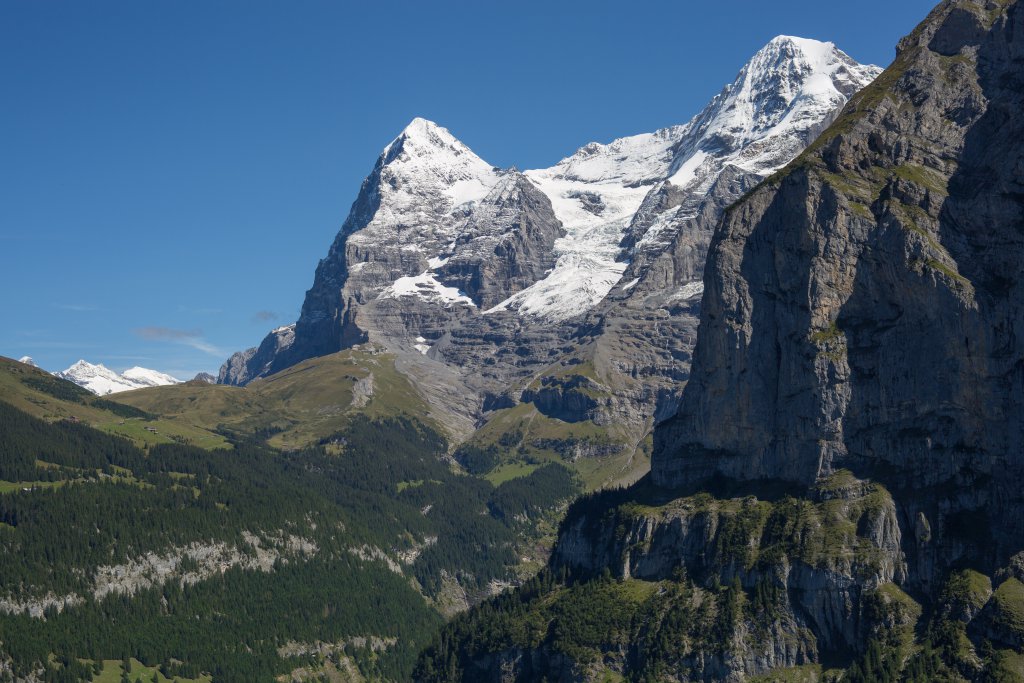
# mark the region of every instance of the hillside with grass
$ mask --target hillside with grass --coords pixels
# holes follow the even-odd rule
[[[274,448],[295,449],[305,447],[345,427],[356,416],[380,417],[406,415],[439,428],[428,405],[405,376],[395,370],[395,356],[370,350],[348,350],[309,360],[243,387],[192,382],[179,385],[156,387],[121,393],[115,397],[118,402],[203,430],[265,441]]]
[[[258,430],[208,430],[228,447],[203,449],[186,440],[131,439],[108,428],[110,422],[195,425],[194,415],[184,410],[165,419],[145,410],[84,395],[74,385],[41,373],[6,371],[4,378],[18,390],[3,394],[0,407],[0,665],[14,674],[48,680],[103,680],[126,673],[128,663],[151,679],[259,681],[301,670],[311,674],[345,671],[372,679],[407,680],[418,652],[448,616],[537,570],[547,555],[530,540],[553,532],[554,515],[579,489],[577,478],[556,463],[499,483],[463,473],[448,457],[450,446],[441,432],[409,415],[349,415],[339,428],[320,437],[307,432],[305,447],[281,451],[266,444]],[[228,407],[242,389],[187,386],[167,388],[180,394]],[[289,384],[280,382],[275,397],[286,395]]]
[[[204,448],[230,448],[230,443],[222,435],[187,420],[140,410],[119,400],[127,394],[119,394],[116,400],[98,397],[76,384],[56,377],[38,368],[0,356],[0,400],[29,414],[48,421],[65,420],[87,424],[101,431],[125,437],[142,447],[159,444],[188,443]]]

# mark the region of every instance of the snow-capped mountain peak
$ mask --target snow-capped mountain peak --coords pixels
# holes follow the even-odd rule
[[[418,275],[421,262],[435,256],[457,236],[456,225],[464,219],[467,211],[486,196],[501,178],[502,172],[484,161],[446,129],[426,119],[416,118],[384,149],[371,176],[367,179],[360,197],[366,204],[366,212],[359,215],[359,225],[346,236],[347,248],[358,247],[360,258],[350,260],[348,266],[356,270],[364,260],[382,262],[381,256],[370,257],[366,249],[384,243],[399,245],[412,256],[413,266],[404,257],[401,271],[391,271],[387,276],[393,282],[400,277]]]
[[[73,382],[98,395],[104,395],[148,387],[181,383],[179,380],[167,374],[140,367],[133,367],[121,374],[109,369],[102,364],[93,364],[83,360],[79,360],[67,369],[53,374]]]
[[[832,122],[849,98],[881,73],[880,67],[859,64],[830,43],[789,36],[778,36],[757,52],[741,70],[735,81],[727,86],[688,124],[674,149],[675,155],[664,185],[655,188],[629,229],[624,242],[629,248],[627,255],[634,263],[663,249],[685,226],[705,213],[709,196],[720,202],[729,198],[714,192],[722,177],[728,183],[742,177],[747,188],[789,163]],[[680,198],[670,208],[651,211],[668,192]]]
[[[495,169],[442,127],[421,117],[413,120],[382,152],[325,259],[321,261],[290,342],[282,345],[274,332],[259,346],[231,357],[221,376],[239,384],[311,357],[369,340],[409,350],[416,339],[441,340],[456,326],[470,330],[464,338],[453,335],[431,346],[430,357],[450,354],[484,328],[577,320],[606,300],[620,282],[633,283],[618,292],[639,302],[658,292],[664,303],[696,290],[713,226],[726,207],[776,169],[790,162],[833,120],[849,97],[872,80],[881,70],[859,65],[829,43],[780,35],[761,49],[704,109],[687,123],[603,143],[589,143],[550,168],[521,172]]]
[[[382,152],[383,178],[389,181],[386,189],[395,191],[398,200],[405,188],[418,195],[425,190],[435,190],[449,198],[452,207],[482,199],[494,185],[498,176],[496,170],[455,137],[445,128],[431,121],[416,117]]]
[[[121,375],[121,377],[145,386],[163,386],[173,384],[180,383],[181,381],[168,374],[146,368],[135,366],[124,371]]]
[[[765,175],[784,165],[831,121],[838,109],[856,92],[874,79],[881,71],[879,67],[860,65],[830,43],[789,36],[778,36],[768,43],[745,65],[733,83],[729,85],[690,123],[672,164],[670,181],[677,186],[685,186],[693,180],[706,156],[717,157],[737,165],[744,170]],[[754,154],[735,155],[739,151],[751,147],[755,142],[758,146]]]
[[[26,355],[20,358],[18,362],[35,367],[39,367],[31,356]]]
[[[472,154],[471,150],[458,140],[449,130],[430,120],[420,117],[414,117],[385,150],[385,156],[395,143],[406,142],[423,151],[433,148],[446,149],[455,149]]]

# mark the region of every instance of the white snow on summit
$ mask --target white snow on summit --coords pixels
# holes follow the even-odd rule
[[[182,382],[167,374],[140,367],[132,367],[120,375],[101,364],[93,364],[80,360],[63,371],[55,372],[54,375],[73,382],[100,396],[147,387],[168,385]]]
[[[144,386],[164,386],[182,382],[168,374],[145,368],[135,366],[124,371],[120,376],[123,378]]]
[[[592,142],[550,168],[526,171],[523,175],[547,196],[566,233],[554,243],[555,265],[545,277],[483,313],[506,310],[556,321],[579,316],[604,299],[640,251],[647,255],[669,245],[724,173],[742,174],[745,182],[765,177],[793,159],[833,118],[844,102],[881,72],[877,67],[861,66],[830,43],[780,35],[762,48],[708,106],[688,123],[601,144]],[[373,291],[377,300],[416,298],[445,306],[474,304],[463,292],[439,282],[435,272],[454,256],[460,239],[478,249],[487,249],[491,238],[519,228],[515,222],[503,225],[491,199],[515,190],[517,173],[492,167],[440,125],[417,117],[384,149],[366,186],[366,222],[344,237],[347,276],[353,290]],[[669,186],[686,194],[684,202],[662,210],[654,199]]]
[[[415,180],[418,184],[411,189],[415,196],[421,196],[423,190],[437,189],[450,200],[453,207],[482,199],[498,179],[495,169],[480,158],[446,129],[428,120],[417,117],[404,129],[403,133],[384,150],[384,157],[390,157],[393,151],[400,151],[396,160],[389,163],[388,167],[396,179]]]
[[[17,360],[18,362],[35,367],[39,367],[31,356],[26,355]]]
[[[860,65],[836,48],[835,44],[787,36],[778,36],[762,48],[741,71],[735,82],[726,87],[697,118],[688,125],[669,179],[676,186],[685,186],[693,180],[697,170],[709,159],[722,163],[731,163],[744,170],[766,175],[784,166],[831,121],[831,116],[857,91],[873,80],[882,71],[877,67]]]
[[[591,143],[553,167],[524,173],[549,197],[568,234],[554,244],[559,258],[553,271],[544,279],[485,312],[512,309],[554,320],[572,317],[599,303],[619,280],[627,264],[619,260],[623,235],[648,193],[667,182],[700,196],[706,194],[727,166],[764,177],[790,162],[831,120],[848,98],[882,72],[878,67],[860,65],[829,43],[781,35],[770,42],[745,65],[736,80],[711,101],[704,111],[686,125],[670,127],[653,133],[623,138],[606,145]],[[680,224],[681,216],[671,214],[646,232],[641,245],[664,244],[672,238],[667,229]]]
[[[344,246],[349,281],[369,283],[365,287],[376,290],[378,299],[398,299],[415,297],[447,306],[454,302],[472,304],[471,300],[456,289],[443,286],[430,271],[444,265],[439,256],[447,251],[459,235],[459,227],[477,204],[499,183],[503,173],[480,158],[444,128],[422,118],[416,118],[383,150],[373,174],[366,181],[373,194],[374,211],[365,225],[348,235]]]
[[[349,237],[349,244],[373,243],[383,239],[395,239],[396,243],[415,250],[446,244],[455,238],[455,224],[465,215],[455,210],[484,198],[501,176],[496,169],[481,159],[446,129],[422,118],[416,118],[384,150],[381,156],[379,191],[379,207],[368,225]]]

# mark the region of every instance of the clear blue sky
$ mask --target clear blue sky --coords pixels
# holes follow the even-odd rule
[[[119,370],[137,364],[187,377],[201,370],[215,371],[229,353],[256,344],[270,328],[295,320],[319,258],[324,255],[380,150],[416,115],[436,120],[495,166],[548,167],[584,144],[685,122],[733,77],[748,57],[777,33],[832,40],[859,61],[888,65],[896,42],[932,9],[932,0],[859,0],[855,2],[721,0],[714,2],[649,1],[391,2],[220,0],[0,0],[0,354],[16,357],[29,353],[47,370],[62,369],[81,357]]]

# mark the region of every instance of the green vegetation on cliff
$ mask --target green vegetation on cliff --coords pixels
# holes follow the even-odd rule
[[[863,682],[998,680],[1017,662],[1006,648],[1013,646],[1023,594],[1016,579],[1006,579],[994,593],[989,577],[969,569],[955,572],[927,609],[892,581],[903,571],[892,496],[881,486],[859,480],[843,470],[800,498],[766,485],[758,498],[748,486],[742,495],[728,497],[729,486],[713,486],[720,495],[704,492],[678,498],[643,482],[629,489],[593,493],[576,501],[564,519],[551,565],[526,585],[455,618],[421,656],[415,673],[418,681],[482,681],[502,670],[526,681],[569,677],[596,681],[607,675],[629,681],[720,680],[741,674],[762,681],[837,680]]]

